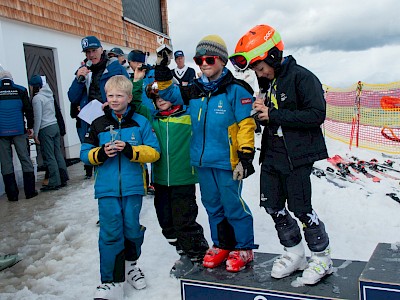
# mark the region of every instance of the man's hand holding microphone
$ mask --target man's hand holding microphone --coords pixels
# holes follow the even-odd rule
[[[79,82],[84,82],[88,73],[90,72],[90,68],[92,65],[92,61],[90,60],[88,60],[83,66],[79,68],[76,74],[78,83]]]

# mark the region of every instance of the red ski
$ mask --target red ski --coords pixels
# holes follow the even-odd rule
[[[362,160],[354,156],[351,156],[351,158],[359,164],[367,167],[374,172],[378,173],[379,174],[384,177],[395,180],[400,180],[400,177],[394,176],[388,173],[387,171],[388,170],[383,168],[378,165],[376,160],[374,159],[373,159],[369,162]]]
[[[328,158],[327,159],[328,163],[329,162],[337,169],[341,176],[348,178],[351,181],[355,182],[360,179],[359,178],[350,172],[350,171],[347,164],[344,161],[339,155],[335,155],[335,156]]]
[[[364,165],[360,164],[357,162],[350,161],[345,159],[338,155],[335,155],[336,158],[340,160],[341,158],[341,162],[348,165],[358,173],[361,173],[368,178],[372,179],[373,182],[380,182],[381,180],[381,179],[373,174],[369,173],[366,169]]]

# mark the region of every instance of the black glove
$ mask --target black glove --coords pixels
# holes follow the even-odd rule
[[[233,179],[236,180],[241,180],[246,178],[256,172],[255,171],[255,170],[252,163],[254,156],[254,151],[250,152],[251,153],[246,153],[239,151],[238,150],[238,154],[239,162],[233,172]]]
[[[173,76],[171,70],[166,66],[158,65],[156,66],[155,67],[155,80],[158,81],[167,81],[172,80]]]
[[[167,51],[164,51],[161,53],[162,57],[162,58],[160,62],[156,64],[155,69],[155,80],[158,81],[167,81],[172,80],[173,76],[171,71],[168,67],[168,55]]]
[[[125,146],[123,150],[121,151],[123,155],[124,155],[130,160],[134,159],[133,158],[133,151],[132,147],[129,143],[125,143]]]
[[[109,158],[107,154],[105,152],[105,145],[103,144],[98,152],[97,156],[97,160],[100,162],[104,162]]]

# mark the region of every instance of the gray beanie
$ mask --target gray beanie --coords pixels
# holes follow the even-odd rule
[[[209,55],[210,56],[219,56],[224,63],[226,64],[228,60],[228,53],[226,45],[224,41],[220,36],[216,35],[208,35],[201,39],[196,48],[196,57],[205,56]]]
[[[1,71],[0,72],[0,80],[3,79],[7,79],[5,78],[13,80],[12,74],[8,71],[5,70]]]

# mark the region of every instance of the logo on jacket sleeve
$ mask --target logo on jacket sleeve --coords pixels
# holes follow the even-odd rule
[[[243,98],[240,100],[242,105],[249,104],[253,103],[252,102],[252,98]]]

